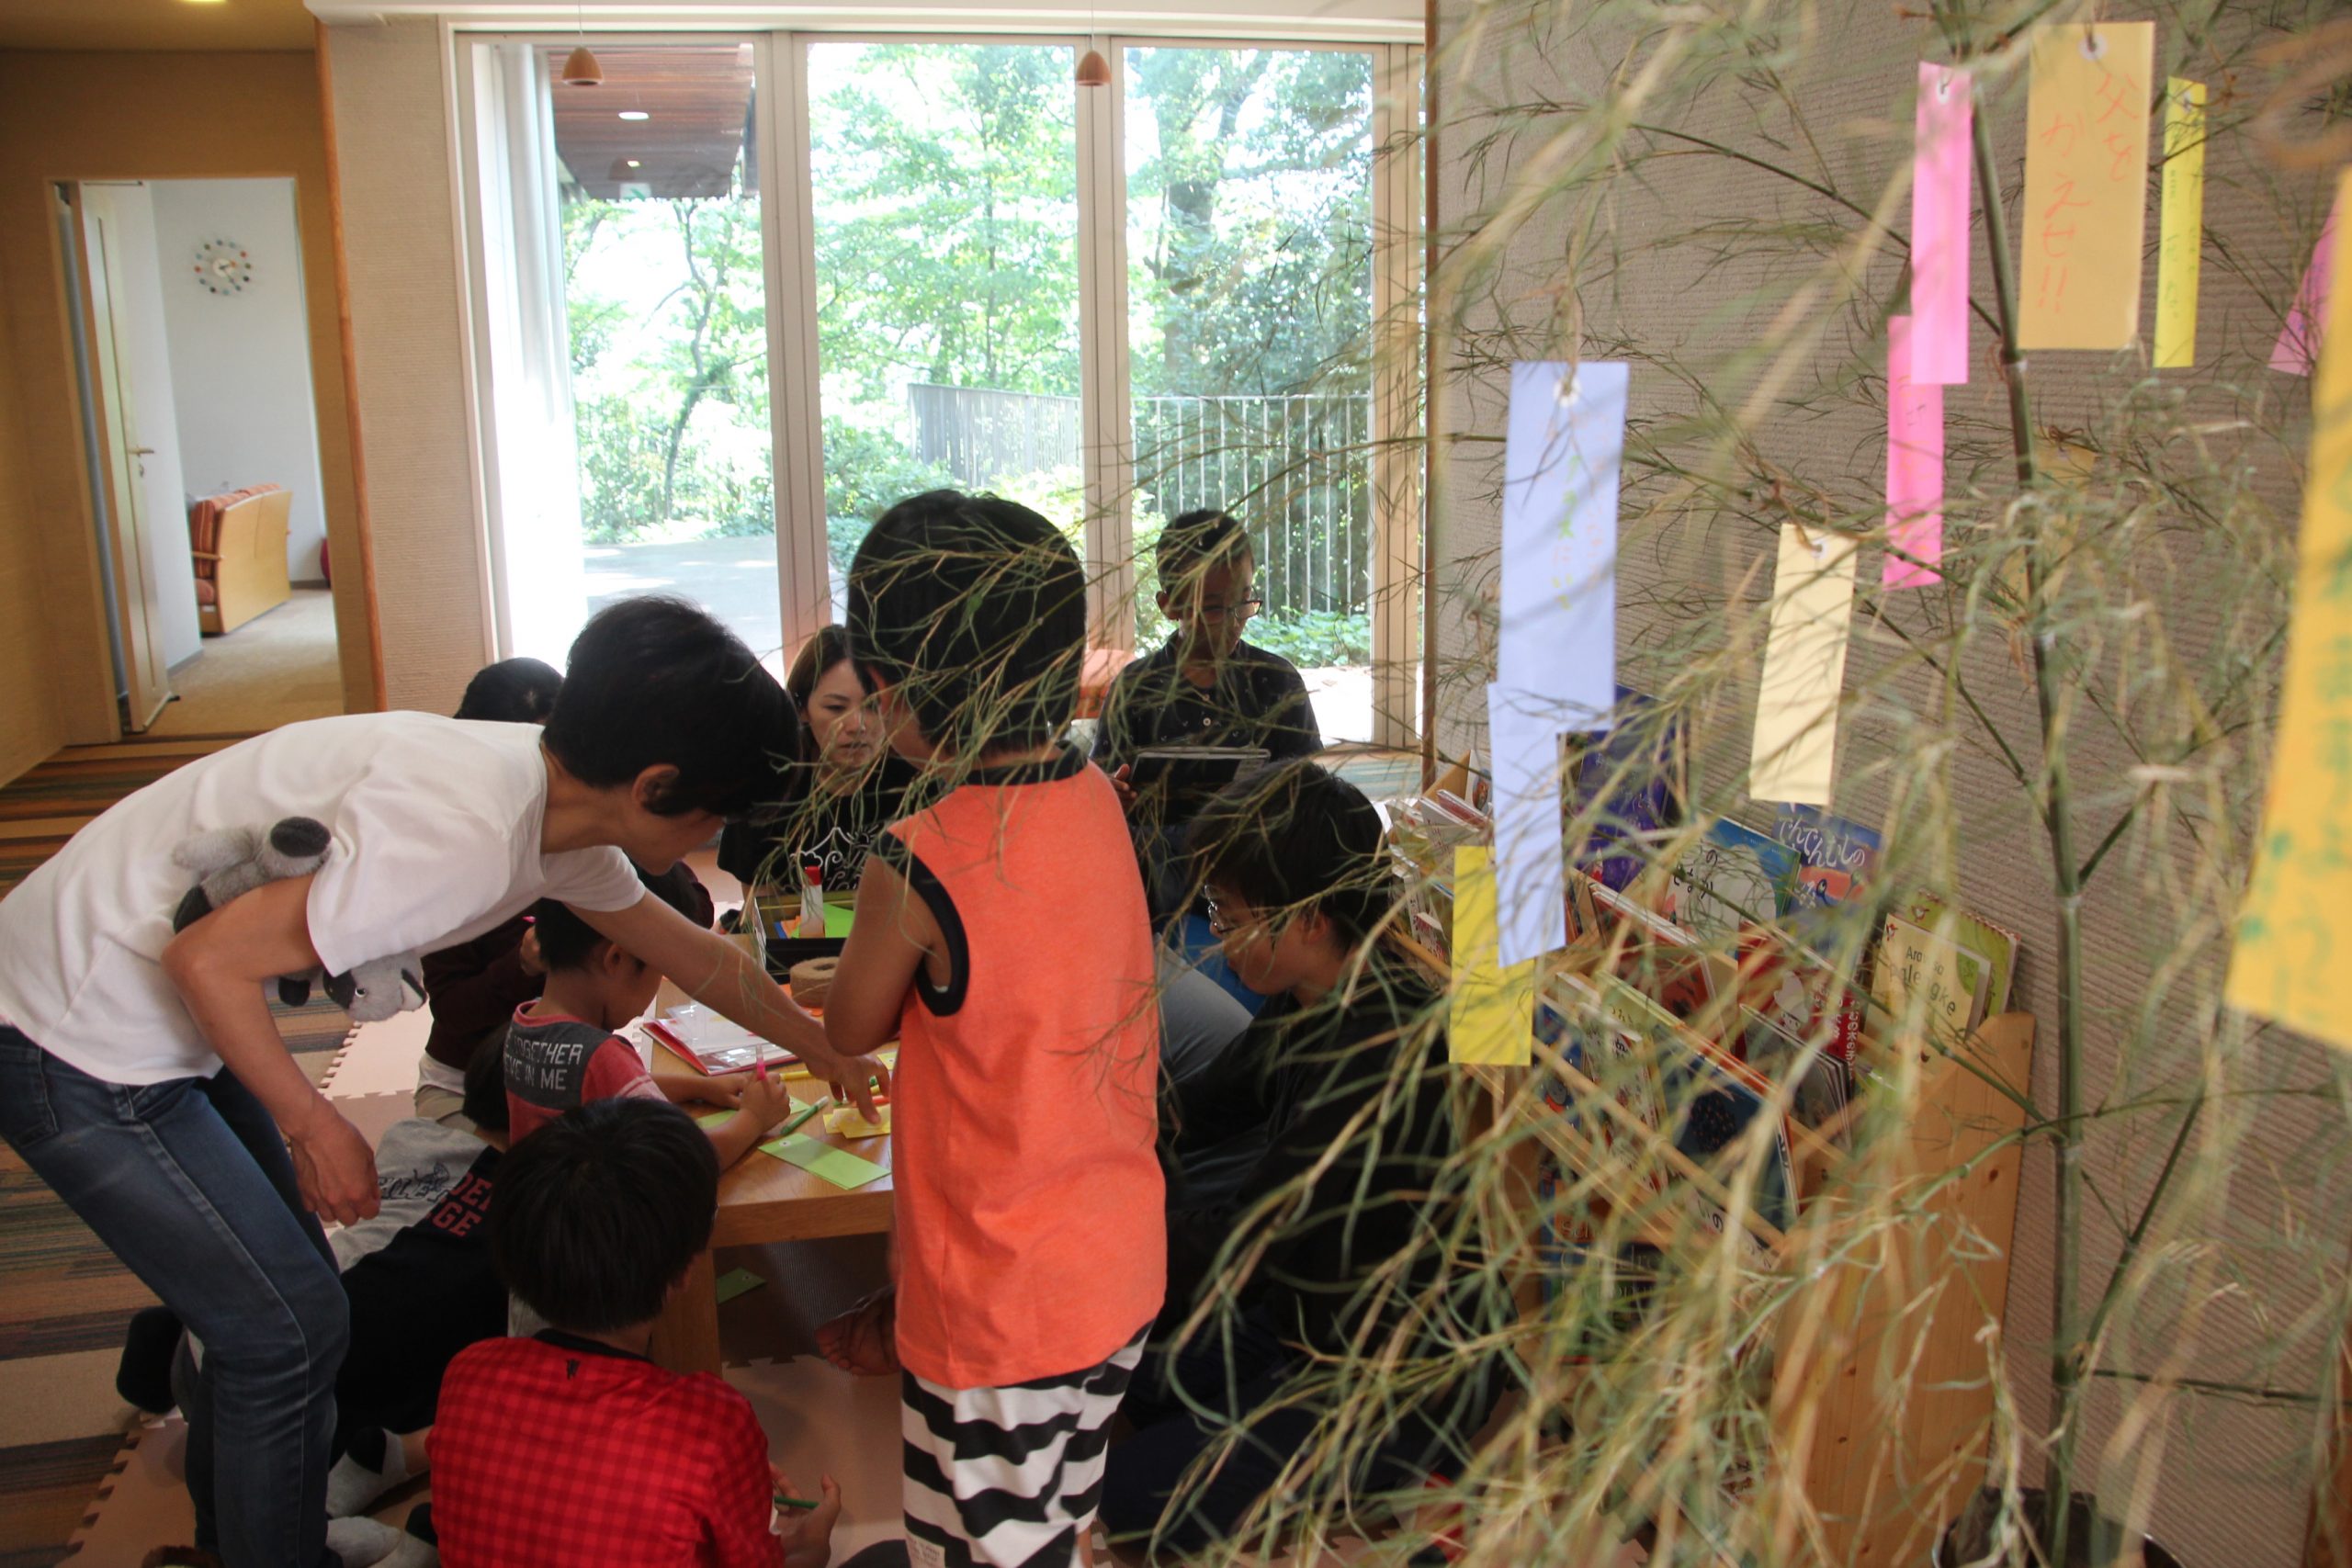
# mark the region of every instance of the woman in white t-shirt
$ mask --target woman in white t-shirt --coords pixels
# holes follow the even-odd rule
[[[199,1544],[234,1568],[334,1568],[325,1543],[324,1488],[334,1379],[346,1340],[345,1308],[319,1220],[352,1223],[375,1213],[378,1186],[368,1141],[312,1086],[278,1035],[264,989],[279,974],[348,971],[368,961],[469,939],[546,897],[572,905],[593,927],[725,1015],[787,1046],[864,1101],[877,1064],[830,1052],[820,1024],[792,1004],[746,952],[648,897],[630,863],[664,869],[776,789],[775,761],[796,733],[789,700],[738,639],[695,607],[647,597],[611,605],[580,634],[560,700],[544,729],[403,713],[354,716],[290,726],[188,763],[97,818],[0,904],[0,1134],[200,1340],[220,1465],[210,1496],[196,1497]],[[333,842],[318,871],[256,888],[174,935],[170,919],[188,885],[172,852],[194,834],[299,816],[326,824]]]

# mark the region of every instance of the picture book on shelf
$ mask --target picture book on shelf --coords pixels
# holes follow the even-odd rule
[[[1754,1127],[1766,1128],[1764,1153],[1745,1195],[1753,1214],[1784,1233],[1794,1224],[1797,1205],[1791,1138],[1783,1117],[1772,1107],[1772,1086],[1758,1073],[1684,1031],[1670,1039],[1680,1048],[1660,1064],[1660,1077],[1674,1121],[1674,1146],[1731,1190],[1738,1190],[1747,1168],[1746,1142]],[[1727,1211],[1711,1196],[1694,1187],[1690,1194],[1693,1213],[1711,1230],[1720,1235],[1731,1223]]]
[[[1773,837],[1797,857],[1797,865],[1792,900],[1785,912],[1792,916],[1846,902],[1858,888],[1872,881],[1883,845],[1878,832],[1809,806],[1783,804],[1777,808]]]
[[[1848,1066],[1828,1047],[1813,1052],[1805,1039],[1751,1009],[1742,1007],[1739,1057],[1767,1081],[1778,1086],[1796,1077],[1792,1093],[1792,1111],[1796,1119],[1811,1129],[1835,1127],[1831,1141],[1843,1145],[1849,1137],[1839,1118],[1849,1100],[1851,1088]]]
[[[1589,871],[1601,885],[1619,891],[1632,886],[1646,864],[1636,845],[1680,823],[1682,812],[1681,728],[1678,718],[1660,719],[1653,699],[1627,688],[1618,687],[1617,722],[1608,730],[1584,738],[1571,765],[1571,787],[1565,792],[1564,807],[1570,822],[1584,821],[1589,827],[1573,857],[1573,863]]]
[[[1983,1015],[1988,1018],[2010,1010],[2020,939],[2016,933],[1965,910],[1946,904],[1929,894],[1914,895],[1905,908],[1905,916],[1913,924],[1930,931],[1940,931],[1960,947],[1982,960],[1985,966],[1986,987]]]
[[[1892,1032],[1919,1029],[1928,1042],[1947,1049],[1956,1049],[1984,1017],[1989,969],[1984,958],[1941,935],[1899,916],[1889,916],[1872,967],[1872,999],[1883,1010],[1881,1027]]]
[[[1681,859],[1673,871],[1677,920],[1709,946],[1730,947],[1742,925],[1767,923],[1787,913],[1795,893],[1798,861],[1794,851],[1770,836],[1727,818],[1718,818]]]
[[[1739,1003],[1779,1030],[1801,1042],[1825,1041],[1825,1051],[1845,1069],[1849,1090],[1853,1087],[1856,1056],[1862,1039],[1868,1011],[1859,996],[1838,982],[1836,973],[1805,948],[1791,945],[1768,929],[1747,928],[1739,938],[1736,988]]]

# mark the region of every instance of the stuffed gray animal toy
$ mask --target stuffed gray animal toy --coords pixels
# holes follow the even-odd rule
[[[174,863],[198,878],[174,912],[172,925],[176,932],[239,896],[267,882],[310,874],[324,862],[332,841],[329,829],[314,819],[292,816],[265,828],[232,828],[196,835],[174,851]],[[359,1022],[377,1022],[421,1005],[424,999],[419,955],[410,953],[364,963],[348,974],[324,976],[326,995]],[[281,976],[277,986],[280,1001],[292,1008],[303,1005],[311,998],[311,976]]]

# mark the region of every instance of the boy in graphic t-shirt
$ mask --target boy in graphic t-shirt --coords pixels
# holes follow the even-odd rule
[[[1164,1189],[1154,1150],[1159,1042],[1154,957],[1140,875],[1111,781],[1057,739],[1074,711],[1085,627],[1086,577],[1068,542],[1035,512],[996,498],[937,491],[899,502],[870,531],[851,570],[849,618],[857,659],[873,675],[892,743],[956,788],[891,828],[868,862],[824,1021],[838,1051],[863,1051],[900,1037],[894,1153],[897,1359],[904,1369],[904,1504],[910,1556],[917,1564],[1071,1563],[1096,1511],[1105,1433],[1162,1297]]]
[[[366,961],[469,941],[549,897],[726,1016],[796,1052],[863,1100],[878,1065],[835,1056],[816,1021],[792,1004],[747,952],[646,897],[630,863],[663,870],[777,789],[775,762],[794,729],[787,698],[738,638],[691,604],[648,596],[600,611],[573,645],[566,683],[544,729],[399,711],[294,724],[197,760],[117,804],[0,902],[0,1135],[201,1341],[219,1448],[238,1455],[195,1500],[199,1544],[231,1563],[336,1568],[323,1543],[334,1382],[349,1335],[345,1301],[317,1215],[348,1224],[376,1213],[379,1185],[368,1140],[324,1098],[284,1047],[264,990],[281,974],[349,971]],[[175,934],[170,922],[190,882],[172,854],[193,836],[297,816],[325,823],[332,843],[317,871],[258,886]]]
[[[504,1042],[503,1063],[510,1140],[519,1144],[566,1111],[600,1100],[623,1098],[673,1099],[698,1084],[658,1081],[632,1044],[614,1032],[645,1013],[658,988],[662,976],[595,931],[563,905],[548,902],[538,906],[535,926],[547,974],[542,998],[517,1010]],[[722,1168],[745,1154],[788,1112],[791,1104],[779,1077],[745,1077],[736,1114],[708,1131]],[[657,896],[677,897],[674,882],[650,878]]]

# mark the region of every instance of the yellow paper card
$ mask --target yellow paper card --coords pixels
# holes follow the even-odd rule
[[[2200,272],[2205,151],[2206,85],[2173,77],[2167,83],[2157,290],[2153,363],[2157,369],[2193,367]]]
[[[1497,883],[1489,851],[1482,846],[1460,846],[1454,851],[1453,877],[1453,979],[1448,1042],[1450,1060],[1464,1065],[1524,1066],[1531,1064],[1536,960],[1528,960],[1505,969],[1498,959],[1499,924]]]
[[[1859,547],[1854,538],[1786,525],[1781,528],[1752,748],[1749,795],[1757,800],[1829,806],[1831,799],[1838,709],[1842,689]]]
[[[2146,183],[2154,23],[2105,23],[2041,27],[2032,40],[2024,204],[2020,216],[2020,341],[2027,350],[2122,348],[2138,331]]]
[[[2352,265],[2334,271],[2313,393],[2313,431],[2299,543],[2299,563],[2283,688],[2261,838],[2233,950],[2225,994],[2230,1004],[2352,1050]],[[2352,172],[2340,179],[2337,201],[2352,203]]]

